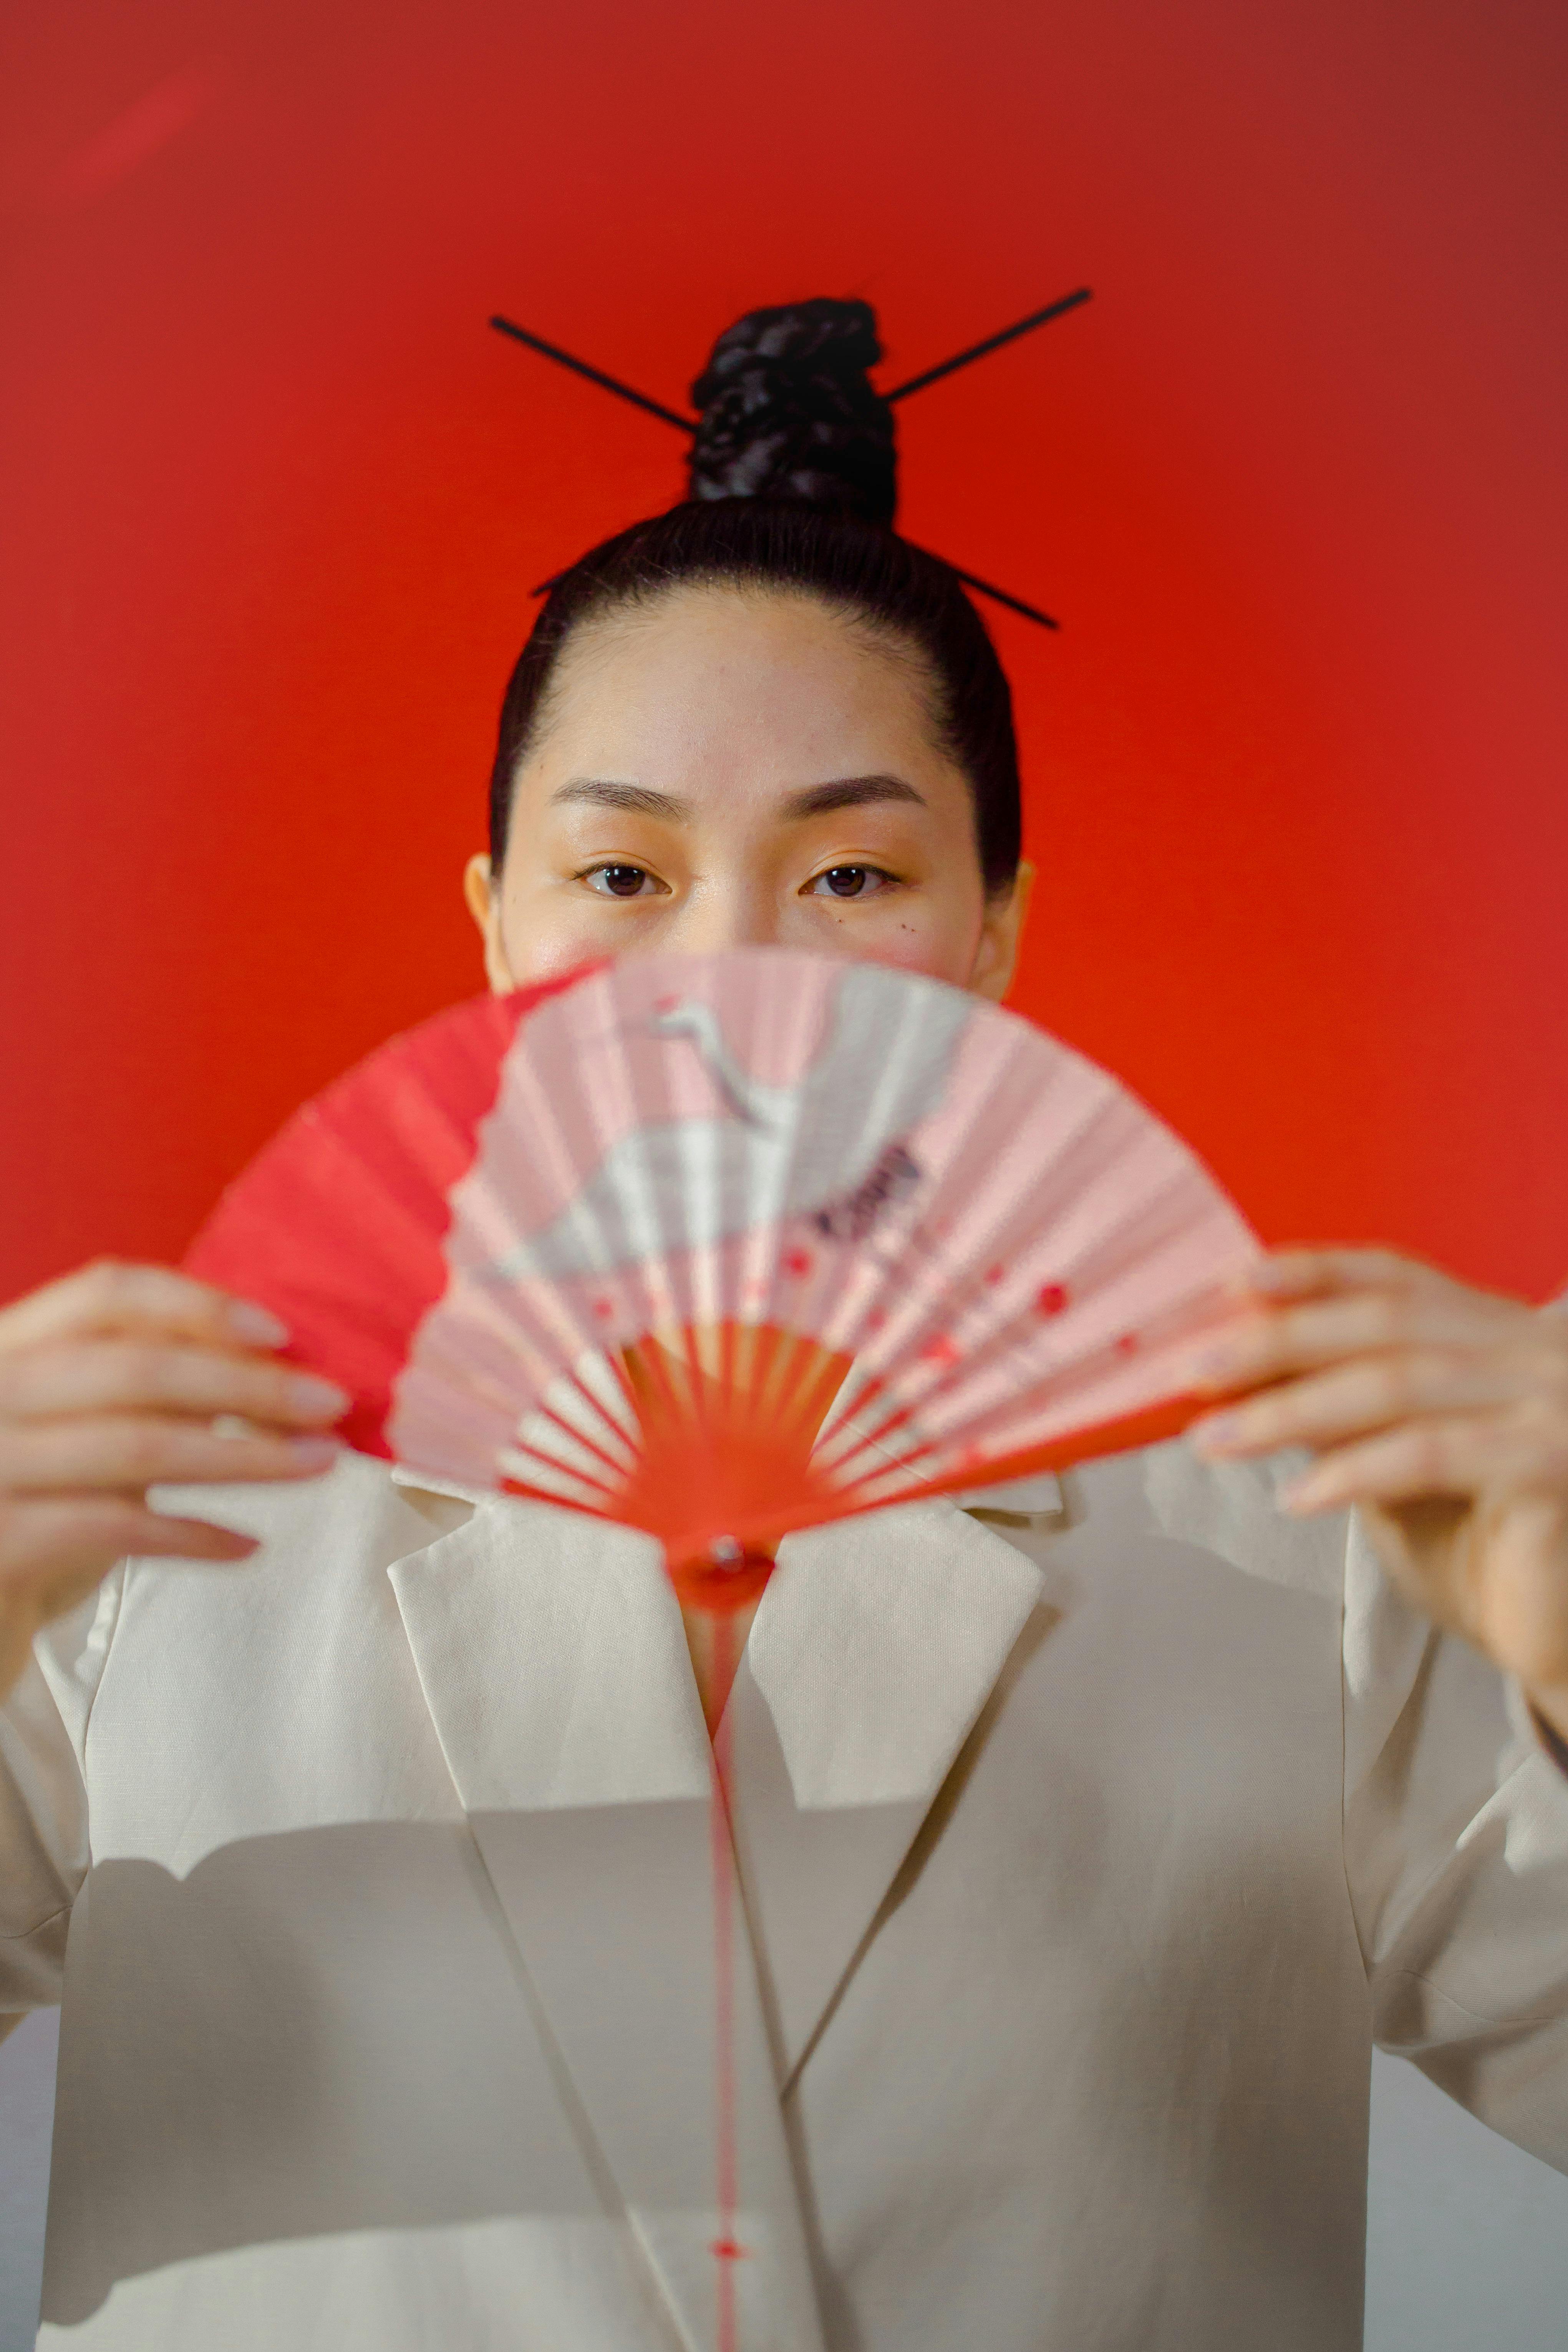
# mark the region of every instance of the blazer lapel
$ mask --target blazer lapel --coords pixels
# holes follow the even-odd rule
[[[812,2043],[925,1816],[1031,1613],[1044,1601],[1069,1605],[1071,1587],[951,1503],[938,1500],[889,1509],[788,1538],[754,1622],[728,1707],[736,1842],[753,1920],[779,2079],[787,2085]]]
[[[821,2344],[819,2317],[756,1976],[742,1918],[731,1916],[727,1969],[716,1940],[711,1758],[677,1606],[656,1543],[636,1533],[552,1508],[484,1498],[464,1526],[389,1571],[426,1702],[539,2019],[575,2097],[588,2159],[624,2210],[679,2340],[702,2352],[718,2341],[720,2277],[732,2281],[742,2352],[811,2352]],[[717,2253],[720,2165],[726,2140],[733,2147],[737,2257]],[[733,2073],[724,2095],[731,2131],[720,2127],[721,2082]],[[733,2002],[730,2030],[721,2033],[723,1992]]]

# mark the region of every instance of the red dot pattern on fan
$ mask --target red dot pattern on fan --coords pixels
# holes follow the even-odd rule
[[[1069,1294],[1066,1286],[1059,1283],[1051,1283],[1043,1286],[1037,1294],[1037,1306],[1041,1315],[1049,1318],[1061,1314],[1069,1304]]]

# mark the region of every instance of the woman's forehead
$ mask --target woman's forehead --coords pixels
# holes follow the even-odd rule
[[[831,745],[877,740],[928,761],[940,755],[931,721],[929,677],[917,650],[808,594],[720,583],[683,584],[662,596],[594,616],[576,629],[558,657],[533,756],[552,767],[591,743],[607,751],[625,742],[656,757],[662,740],[689,752],[694,733],[711,744],[720,737],[825,755]]]

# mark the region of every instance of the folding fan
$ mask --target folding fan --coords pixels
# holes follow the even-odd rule
[[[981,1488],[1175,1433],[1199,1406],[1181,1391],[1180,1359],[1256,1247],[1240,1216],[1186,1148],[1108,1075],[1021,1020],[944,984],[878,965],[753,948],[705,958],[648,956],[588,967],[542,988],[463,1005],[391,1042],[299,1114],[227,1192],[189,1255],[194,1272],[261,1300],[289,1324],[295,1354],[351,1390],[350,1442],[447,1481],[532,1497],[637,1526],[660,1539],[683,1601],[719,1612],[755,1596],[787,1531],[926,1493]]]

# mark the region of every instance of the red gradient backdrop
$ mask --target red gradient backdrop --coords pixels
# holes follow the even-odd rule
[[[480,984],[458,877],[480,832],[492,718],[539,580],[602,532],[677,494],[678,437],[485,331],[499,308],[677,403],[717,329],[745,307],[815,292],[859,292],[879,308],[892,380],[1085,280],[1095,303],[902,409],[905,528],[1063,616],[1059,638],[995,617],[1019,703],[1039,893],[1016,1003],[1121,1071],[1203,1149],[1267,1234],[1387,1239],[1538,1296],[1568,1277],[1568,696],[1564,689],[1568,14],[1552,4],[1077,5],[798,0],[771,11],[677,5],[82,0],[10,11],[0,35],[0,202],[5,222],[0,950],[0,1296],[95,1252],[177,1254],[216,1189],[299,1098],[383,1035]]]

